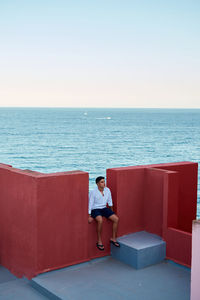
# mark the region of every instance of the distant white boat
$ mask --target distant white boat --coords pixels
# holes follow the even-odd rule
[[[110,117],[99,117],[95,119],[102,120],[108,120],[112,118]]]

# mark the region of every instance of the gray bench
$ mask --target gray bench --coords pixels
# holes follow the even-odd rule
[[[160,262],[165,259],[166,253],[166,243],[162,239],[162,238],[154,234],[149,233],[145,231],[135,232],[137,233],[128,234],[117,239],[120,244],[120,249],[111,244],[111,255],[112,257],[132,266],[137,269],[140,269]]]

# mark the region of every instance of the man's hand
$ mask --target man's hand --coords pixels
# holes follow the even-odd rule
[[[88,221],[89,224],[92,223],[93,219],[94,220],[89,214]]]

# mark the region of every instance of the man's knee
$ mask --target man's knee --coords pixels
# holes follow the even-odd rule
[[[116,214],[115,216],[115,222],[118,223],[119,222],[119,218]]]
[[[119,217],[115,214],[113,215],[111,215],[109,219],[113,222],[116,223],[120,222],[119,221]]]
[[[102,216],[97,216],[95,219],[97,222],[101,224],[103,221],[103,220]]]

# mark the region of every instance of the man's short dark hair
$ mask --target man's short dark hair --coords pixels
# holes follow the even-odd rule
[[[103,179],[106,179],[102,176],[100,176],[96,178],[96,184],[99,184],[97,183]]]

